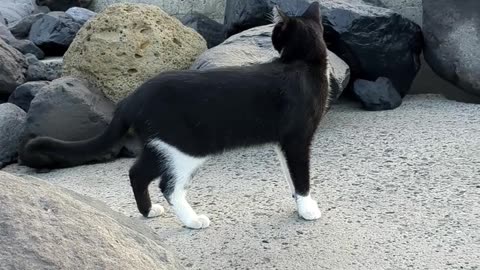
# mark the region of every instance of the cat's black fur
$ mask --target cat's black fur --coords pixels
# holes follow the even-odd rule
[[[95,138],[78,142],[66,142],[44,137],[31,140],[20,153],[22,163],[35,168],[52,168],[74,166],[85,162],[89,157],[107,150],[131,129],[137,134],[146,146],[130,172],[131,181],[138,207],[142,214],[147,215],[151,207],[147,187],[153,179],[161,176],[161,188],[168,201],[172,188],[168,165],[158,154],[148,147],[148,142],[155,137],[191,156],[207,156],[233,148],[271,143],[279,144],[285,155],[296,193],[301,195],[309,193],[309,165],[310,145],[316,129],[326,109],[329,96],[327,73],[327,52],[323,37],[323,30],[318,3],[313,3],[301,17],[288,17],[281,13],[282,19],[273,29],[272,41],[276,50],[281,52],[281,57],[270,63],[244,67],[233,67],[202,71],[179,71],[163,73],[146,82],[119,104],[111,124],[104,133]]]

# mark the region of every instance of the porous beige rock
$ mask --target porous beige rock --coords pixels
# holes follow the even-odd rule
[[[87,79],[104,92],[107,97],[117,102],[133,91],[142,83],[156,74],[164,71],[188,69],[198,56],[207,49],[206,42],[201,36],[192,29],[184,26],[177,19],[170,16],[156,6],[141,4],[116,4],[110,6],[83,26],[64,57],[64,75],[70,75]]]

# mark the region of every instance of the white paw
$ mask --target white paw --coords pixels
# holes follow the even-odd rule
[[[210,223],[210,221],[208,217],[204,215],[199,215],[185,223],[185,226],[192,229],[201,229],[209,227]]]
[[[157,204],[154,204],[152,205],[147,217],[150,218],[157,217],[163,214],[164,213],[164,209],[161,205]]]
[[[315,201],[309,196],[301,197],[303,196],[298,196],[297,198],[297,202],[298,212],[301,217],[306,220],[315,220],[320,218],[321,216],[321,211],[319,210],[317,202]]]

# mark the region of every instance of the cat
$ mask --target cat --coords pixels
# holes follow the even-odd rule
[[[207,216],[197,214],[186,200],[186,189],[195,171],[208,157],[230,149],[273,143],[296,203],[299,216],[306,220],[317,220],[321,215],[316,201],[311,198],[309,172],[311,142],[318,125],[328,106],[329,94],[329,79],[327,69],[327,51],[323,36],[319,3],[313,2],[301,16],[288,16],[275,6],[274,11],[274,28],[272,34],[272,43],[280,56],[271,62],[243,67],[230,67],[201,71],[196,70],[165,72],[146,82],[118,104],[112,121],[104,133],[94,138],[76,142],[67,142],[45,137],[35,138],[29,141],[20,153],[21,163],[34,168],[53,168],[73,166],[85,163],[88,157],[106,151],[132,129],[144,144],[143,150],[128,173],[138,209],[146,217],[154,217],[163,213],[163,206],[151,203],[148,187],[155,178],[160,178],[160,190],[182,223],[188,228],[197,229],[209,227],[210,221]]]

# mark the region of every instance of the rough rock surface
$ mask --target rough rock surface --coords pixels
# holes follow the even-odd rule
[[[71,75],[84,78],[93,83],[111,99],[117,102],[133,91],[141,84],[158,73],[165,71],[187,69],[206,48],[206,41],[192,29],[182,25],[180,21],[168,15],[156,6],[148,5],[119,4],[111,6],[91,20],[80,31],[64,57],[64,75]]]
[[[29,39],[35,43],[39,47],[48,55],[55,56],[63,55],[63,54],[68,48],[74,39],[81,26],[81,25],[77,23],[69,16],[62,12],[50,12],[39,19],[32,24],[29,35]]]
[[[279,56],[278,52],[274,49],[271,40],[273,25],[267,25],[250,29],[230,37],[223,43],[203,53],[195,62],[190,69],[199,69],[203,70],[220,67],[231,66],[243,66],[268,62]],[[328,55],[329,61],[329,66],[331,77],[331,86],[333,99],[338,98],[349,82],[350,77],[349,68],[343,61],[330,51]]]
[[[225,10],[225,0],[201,0],[203,1],[195,0],[94,0],[92,4],[89,8],[96,12],[100,12],[110,5],[118,3],[138,3],[154,5],[159,7],[167,13],[178,18],[181,18],[188,14],[196,12],[203,14],[210,18],[223,23],[223,19]]]
[[[370,81],[359,79],[354,82],[353,89],[354,93],[361,102],[366,110],[373,111],[387,110],[394,109],[401,105],[402,101],[401,97],[395,89],[392,83],[388,78],[381,77],[374,81]]]
[[[16,87],[24,83],[25,81],[25,74],[27,66],[25,58],[21,53],[5,42],[0,38],[0,61],[1,65],[0,70],[0,96],[9,94],[14,91]]]
[[[221,43],[226,39],[225,36],[224,26],[216,21],[211,19],[204,15],[199,13],[193,13],[187,15],[183,18],[181,20],[183,24],[193,29],[203,36],[203,37],[207,42],[207,47],[211,48]]]
[[[50,83],[47,81],[37,81],[35,82],[28,82],[17,87],[13,93],[9,96],[8,102],[14,104],[26,112],[30,109],[30,104],[33,99],[41,90],[45,86]]]
[[[160,238],[150,231],[148,227],[134,220],[114,212],[101,202],[77,194],[49,184],[36,178],[30,177],[22,178],[0,171],[0,216],[2,216],[0,246],[0,258],[3,269],[137,269],[146,270],[155,269],[168,270],[181,269],[174,257],[162,247]]]
[[[424,18],[424,23],[423,27],[426,45],[425,50],[425,59],[433,70],[441,77],[461,88],[467,92],[474,95],[480,96],[480,29],[480,3],[476,0],[453,1],[449,0],[423,0]]]
[[[63,72],[63,57],[48,57],[39,61],[41,62],[51,69],[56,73],[58,77],[61,77],[61,75]]]
[[[31,54],[30,54],[25,55],[25,56],[28,66],[26,74],[26,77],[27,81],[39,81],[44,80],[51,81],[56,79],[60,77],[62,75],[54,69],[48,66],[44,63],[38,60],[36,56]]]
[[[350,66],[352,78],[357,79],[375,80],[379,77],[388,77],[402,97],[407,94],[414,79],[420,67],[420,61],[419,57],[423,46],[423,40],[420,27],[414,23],[398,14],[386,9],[369,5],[360,0],[351,1],[337,0],[318,0],[322,7],[323,21],[325,28],[325,39],[329,48]],[[227,32],[231,34],[253,26],[269,23],[268,14],[273,7],[273,1],[263,0],[232,0],[227,2],[225,21]],[[301,14],[312,0],[291,1],[287,0],[279,0],[275,2],[288,14]]]
[[[36,3],[41,6],[45,6],[49,8],[52,11],[65,11],[73,7],[79,7],[83,8],[87,7],[91,4],[92,0],[36,0]]]
[[[76,7],[72,7],[66,11],[66,14],[72,18],[73,20],[81,25],[85,24],[87,21],[96,15],[96,13],[90,10],[84,8]]]
[[[36,55],[36,57],[40,59],[44,57],[44,54],[42,50],[35,45],[32,41],[28,40],[18,40],[10,31],[7,27],[1,24],[0,25],[0,38],[2,38],[5,42],[24,54],[30,53]]]
[[[363,0],[367,3],[373,5],[390,9],[413,21],[414,22],[419,25],[422,25],[422,20],[423,16],[422,11],[423,11],[422,4],[422,0]]]
[[[18,149],[21,139],[25,125],[26,117],[26,113],[21,109],[15,105],[9,103],[0,104],[0,169],[16,160],[17,156]]]

